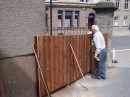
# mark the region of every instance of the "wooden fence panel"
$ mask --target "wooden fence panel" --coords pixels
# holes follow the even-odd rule
[[[64,86],[82,77],[81,73],[78,66],[75,58],[70,47],[70,43],[72,45],[74,52],[78,61],[83,74],[85,75],[86,74],[93,69],[94,69],[93,55],[94,55],[91,48],[91,43],[92,35],[70,35],[68,36],[39,36],[35,37],[35,49],[37,54],[40,61],[40,64],[44,71],[45,79],[50,92],[51,92]],[[38,85],[39,97],[43,96],[48,93],[47,92],[45,87],[39,70],[37,66],[37,71]],[[108,36],[107,34],[103,34],[105,39],[106,45],[108,45],[107,40],[108,42]]]

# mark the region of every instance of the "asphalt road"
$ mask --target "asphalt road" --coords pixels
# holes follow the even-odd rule
[[[111,47],[112,49],[115,48],[115,50],[121,50],[130,49],[130,36],[113,36],[112,39],[112,43]]]

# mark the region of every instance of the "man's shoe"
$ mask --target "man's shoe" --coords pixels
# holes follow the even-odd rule
[[[100,77],[105,80],[107,78],[105,77]]]
[[[91,76],[91,78],[96,79],[101,79],[95,76]]]

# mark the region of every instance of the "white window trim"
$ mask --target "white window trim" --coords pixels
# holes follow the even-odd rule
[[[58,2],[58,0],[54,1],[52,0],[52,2]]]
[[[120,9],[120,0],[118,1],[119,5],[118,9]],[[116,2],[117,4],[117,1]]]
[[[89,0],[89,2],[86,2],[86,0],[84,1],[87,3],[92,3],[92,0]]]
[[[115,27],[119,26],[119,16],[116,16],[115,15],[113,25]],[[116,18],[116,19],[115,21],[115,16]],[[117,23],[117,25],[114,24]]]
[[[111,2],[111,0],[106,0],[107,2]]]
[[[80,0],[78,1],[81,3],[85,3],[85,0],[83,2]]]
[[[123,20],[123,27],[127,27],[128,25],[128,17],[126,15]]]
[[[130,10],[129,9],[129,5],[130,3],[129,3],[130,1],[126,2],[125,0],[124,6],[124,10]],[[128,4],[128,8],[126,9],[125,8],[125,3],[127,3]]]

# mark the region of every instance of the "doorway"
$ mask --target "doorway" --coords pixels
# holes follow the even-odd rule
[[[92,13],[91,12],[88,16],[88,28],[89,32],[91,30],[91,26],[94,24],[94,14]]]

